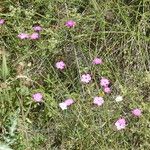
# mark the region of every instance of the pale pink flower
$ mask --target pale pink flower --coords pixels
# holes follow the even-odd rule
[[[5,21],[4,19],[0,19],[0,25],[2,25],[6,22]]]
[[[94,58],[93,63],[93,64],[97,65],[98,64],[102,64],[102,59],[100,58]]]
[[[115,126],[117,127],[117,130],[120,130],[125,128],[126,126],[126,120],[124,118],[120,118],[115,122]]]
[[[32,95],[34,100],[34,101],[39,102],[41,102],[43,97],[41,93],[36,93]]]
[[[89,83],[91,81],[91,77],[90,74],[83,74],[81,77],[81,82],[85,83]]]
[[[63,110],[67,109],[67,104],[64,102],[60,103],[59,102],[59,107]]]
[[[104,87],[104,89],[103,89],[105,93],[111,93],[111,89],[108,87]]]
[[[109,84],[110,83],[108,79],[104,78],[103,77],[100,81],[100,85],[104,87],[107,87]]]
[[[132,114],[137,117],[140,117],[142,115],[142,111],[139,109],[137,108],[132,110]]]
[[[77,23],[72,20],[70,20],[66,22],[65,25],[66,26],[70,28],[75,26],[76,24]]]
[[[62,61],[58,61],[60,62],[57,62],[55,66],[56,66],[57,69],[63,70],[66,66],[66,64]]]
[[[39,31],[37,32],[42,31],[42,27],[38,25],[33,27],[34,31]]]
[[[29,34],[25,33],[20,33],[18,36],[18,38],[23,39],[28,39],[29,38]]]
[[[101,97],[94,97],[93,105],[94,104],[95,104],[99,106],[101,106],[104,102],[103,98]]]
[[[66,99],[64,103],[68,106],[72,105],[74,102],[74,100],[72,99],[67,99],[67,101]]]
[[[39,34],[35,32],[36,33],[33,33],[30,35],[30,39],[34,40],[39,39]]]

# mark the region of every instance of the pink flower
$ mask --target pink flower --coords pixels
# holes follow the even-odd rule
[[[58,61],[60,62],[57,62],[55,66],[56,66],[57,69],[63,70],[66,66],[66,64],[62,61]]]
[[[18,38],[23,39],[28,39],[29,37],[30,36],[26,33],[20,33],[18,36]]]
[[[91,81],[91,77],[90,74],[83,74],[81,77],[81,82],[85,83],[89,83]]]
[[[33,97],[34,101],[39,102],[41,102],[43,97],[41,93],[37,93],[33,94]]]
[[[141,110],[137,108],[132,110],[132,114],[137,117],[140,117],[142,114]]]
[[[101,106],[104,102],[103,98],[101,97],[94,97],[94,99],[93,103],[99,106]]]
[[[66,22],[65,25],[66,26],[70,28],[75,26],[76,24],[77,23],[72,20],[70,20]]]
[[[74,102],[74,100],[72,99],[67,99],[67,101],[66,99],[64,103],[68,106],[72,105]]]
[[[63,101],[65,102],[59,103],[59,107],[63,110],[68,109],[66,108],[74,103],[73,99],[66,99],[68,100]]]
[[[5,21],[4,19],[0,19],[0,25],[2,25],[6,22]]]
[[[104,78],[103,77],[100,81],[100,85],[104,87],[108,87],[109,83],[110,83],[108,79]]]
[[[61,102],[63,103],[59,103],[59,107],[63,110],[67,109],[67,106],[65,102]]]
[[[32,33],[30,36],[30,39],[35,40],[39,38],[39,34],[35,32],[36,33]]]
[[[33,27],[34,31],[39,31],[37,32],[42,31],[42,27],[40,26],[35,26]]]
[[[111,91],[112,90],[108,87],[104,87],[104,89],[103,89],[105,93],[110,93]]]
[[[97,65],[98,64],[102,64],[102,59],[100,58],[94,58],[93,63],[93,64]]]
[[[125,128],[126,126],[126,120],[124,118],[120,118],[115,122],[115,126],[117,127],[117,130],[120,130]]]

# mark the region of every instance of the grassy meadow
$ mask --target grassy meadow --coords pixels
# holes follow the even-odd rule
[[[150,150],[150,34],[150,0],[42,0],[0,0],[0,107],[0,150]],[[66,105],[65,100],[69,99],[73,102]],[[101,83],[104,78],[110,83]],[[117,124],[119,119],[124,119],[122,123]],[[96,57],[98,62],[93,62]],[[138,115],[134,110],[138,109]],[[116,99],[119,95],[121,99]],[[96,96],[97,101],[93,101]],[[34,28],[35,26],[40,28]]]

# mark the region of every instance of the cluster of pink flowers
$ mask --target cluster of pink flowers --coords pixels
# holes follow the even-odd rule
[[[109,88],[110,81],[106,78],[103,77],[102,79],[101,77],[100,84],[102,87],[105,93],[110,93],[111,91],[110,86]]]
[[[100,85],[102,86],[104,92],[106,93],[110,93],[111,91],[110,86],[109,88],[110,82],[107,78],[102,77],[100,81]],[[123,118],[119,118],[115,123],[116,128],[117,130],[121,130],[125,128],[127,125],[126,119],[122,117]],[[66,108],[75,102],[71,99],[69,99],[64,102],[60,103],[59,102],[59,107],[63,110],[68,109]],[[82,74],[80,79],[82,83],[86,83],[85,84],[89,83],[92,79],[91,75],[89,74]],[[103,97],[100,97],[96,96],[95,98],[94,96],[93,104],[98,106],[102,106],[104,102],[104,101]],[[62,61],[58,61],[60,62],[57,62],[55,66],[56,66],[57,69],[63,70],[66,66],[66,64]],[[141,116],[141,110],[137,108],[132,110],[132,114],[137,117]],[[96,58],[93,60],[93,64],[95,65],[102,64],[102,60],[100,58]],[[122,101],[122,96],[117,96],[116,101],[119,102],[117,101]]]
[[[66,99],[68,100],[63,101],[65,102],[59,103],[59,107],[63,110],[67,109],[69,105],[70,107],[74,102],[74,100],[72,99]]]
[[[116,129],[119,130],[125,129],[125,128],[127,125],[126,119],[122,117],[123,118],[119,118],[115,123]],[[63,102],[59,103],[59,107],[63,110],[65,110],[74,103],[74,100],[70,98],[68,99],[67,99]],[[43,100],[43,96],[42,93],[36,93],[32,95],[34,101],[39,103],[40,102],[44,101]],[[101,97],[96,96],[95,98],[94,96],[93,103],[94,104],[98,106],[102,106],[104,102],[104,99]],[[137,109],[134,109],[131,111],[133,116],[138,117],[140,117],[142,115],[142,111],[140,109],[136,108]]]
[[[20,33],[19,35],[18,33],[18,38],[23,39],[28,39],[29,38],[29,34],[25,33]]]
[[[34,32],[31,34],[26,33],[22,33],[18,34],[18,38],[23,39],[27,39],[36,40],[40,38],[40,36],[39,32],[42,31],[42,27],[38,25],[37,25],[33,27]],[[110,82],[107,78],[103,77],[102,77],[100,81],[100,84],[102,88],[105,93],[110,93],[111,91],[110,86]],[[123,117],[119,118],[114,124],[115,125],[117,130],[120,130],[125,129],[126,125],[127,127],[127,122],[125,118]],[[59,107],[63,110],[65,110],[73,104],[74,104],[74,100],[70,98],[68,99],[67,99],[63,102],[59,103]],[[91,75],[87,73],[81,75],[80,79],[82,83],[86,84],[90,83],[90,82],[92,79]],[[93,98],[93,104],[98,106],[102,106],[104,104],[104,100],[103,97],[99,97],[97,96]],[[42,93],[38,92],[39,93],[34,93],[32,96],[33,100],[38,103],[41,102],[43,102],[43,97]],[[55,67],[60,70],[62,70],[66,68],[66,65],[63,60],[56,62]],[[131,112],[134,117],[139,117],[143,114],[142,113],[141,109],[137,108],[131,110]],[[71,28],[75,27],[76,26],[76,22],[72,20],[68,20],[65,24],[66,27]],[[102,59],[97,57],[95,57],[92,62],[93,65],[99,65],[103,63]],[[116,101],[119,102],[123,100],[122,96],[117,96]],[[2,25],[6,22],[5,21],[4,19],[0,19],[0,25]]]
[[[40,36],[39,33],[35,32],[33,33],[28,37],[33,40],[39,39]]]
[[[30,35],[26,33],[21,33],[17,36],[21,39],[27,39],[29,38],[34,40],[39,38],[39,32],[42,31],[42,27],[40,26],[34,26],[33,28],[35,32]],[[110,86],[110,82],[107,78],[103,77],[100,80],[100,84],[102,88],[105,93],[110,93],[111,91]],[[127,122],[125,118],[123,117],[119,118],[114,124],[115,125],[117,130],[120,130],[125,129],[126,125],[127,127]],[[59,107],[63,110],[69,109],[67,108],[73,104],[74,104],[74,100],[70,98],[68,99],[67,99],[63,102],[59,103]],[[81,75],[80,79],[82,83],[86,84],[90,83],[90,82],[92,79],[91,75],[87,73]],[[104,104],[104,100],[103,97],[95,96],[93,99],[93,104],[98,106],[102,106]],[[43,97],[42,93],[36,93],[32,95],[34,101],[37,102],[41,102],[43,101]],[[61,61],[56,62],[55,67],[60,70],[64,70],[66,67],[66,66],[65,62],[61,60]],[[136,117],[140,117],[142,115],[142,111],[138,108],[136,108],[131,111],[132,115]],[[65,23],[65,25],[66,27],[71,28],[75,27],[76,24],[77,23],[72,20],[70,20]],[[93,65],[99,65],[103,63],[101,58],[95,57],[92,62]],[[123,97],[121,96],[117,96],[116,98],[116,102],[119,102],[123,100]],[[4,20],[0,19],[0,24],[3,24],[4,22]]]
[[[34,25],[33,30],[36,31],[31,34],[26,33],[22,33],[18,34],[18,38],[23,39],[27,39],[36,40],[40,38],[40,36],[39,32],[42,31],[42,27],[40,26],[35,26]]]
[[[18,34],[18,38],[23,39],[30,39],[34,40],[39,39],[39,33],[35,33],[37,32],[31,34],[31,35],[26,33],[22,33]]]
[[[66,108],[74,103],[74,100],[72,99],[66,99],[68,100],[63,101],[65,102],[59,103],[59,107],[63,110],[68,109]],[[94,97],[93,104],[98,105],[96,106],[101,106],[104,102],[103,98],[101,97]]]
[[[115,125],[118,131],[119,130],[124,129],[127,125],[125,118],[119,118],[115,123]],[[141,109],[137,108],[136,108],[131,111],[132,115],[136,117],[140,117],[142,114],[142,113]]]

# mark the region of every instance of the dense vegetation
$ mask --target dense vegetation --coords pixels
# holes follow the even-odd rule
[[[148,150],[150,146],[150,135],[149,131],[150,125],[150,93],[150,49],[149,44],[150,40],[149,36],[150,30],[149,22],[150,14],[150,2],[147,0],[119,0],[115,2],[111,0],[28,0],[2,0],[0,6],[0,101],[1,108],[0,113],[0,150],[106,150]],[[117,124],[119,119],[121,119],[121,123]],[[106,79],[103,83],[102,79]]]

